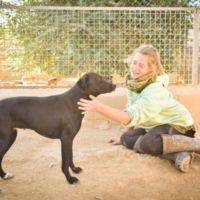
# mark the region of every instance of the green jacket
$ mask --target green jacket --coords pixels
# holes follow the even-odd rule
[[[138,126],[146,129],[147,131],[152,128],[156,126],[164,124],[168,124],[174,126],[178,130],[183,133],[184,133],[193,126],[194,123],[191,115],[184,105],[181,104],[173,98],[173,96],[170,91],[165,87],[169,84],[169,79],[168,75],[164,74],[165,75],[158,76],[156,82],[152,83],[143,89],[141,93],[136,93],[128,90],[128,102],[125,110],[129,115],[131,119],[130,123],[125,126],[130,127]]]

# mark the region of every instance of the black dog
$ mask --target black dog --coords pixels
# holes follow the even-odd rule
[[[78,108],[77,102],[82,98],[89,99],[90,94],[95,96],[113,91],[116,86],[110,82],[106,81],[103,77],[95,73],[90,72],[82,76],[72,88],[63,94],[45,97],[18,97],[8,98],[0,101],[0,176],[4,179],[12,178],[10,174],[3,171],[1,164],[4,156],[16,139],[17,131],[15,128],[31,129],[44,136],[54,139],[61,139],[62,166],[62,170],[65,175],[68,182],[72,184],[79,180],[75,177],[71,176],[69,172],[69,166],[73,172],[78,173],[82,170],[80,167],[75,167],[73,160],[73,154],[72,150],[73,140],[80,128],[83,116]]]

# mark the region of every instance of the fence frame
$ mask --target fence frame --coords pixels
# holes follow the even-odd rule
[[[192,58],[192,84],[197,85],[195,84],[200,84],[200,67],[198,62],[199,54],[199,34],[200,28],[199,30],[200,24],[200,9],[198,8],[197,7],[194,11],[193,26],[193,31],[194,29],[193,36],[193,51]]]

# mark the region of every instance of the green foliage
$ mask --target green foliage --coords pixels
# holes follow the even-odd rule
[[[129,11],[125,12],[115,11],[101,11],[53,10],[32,10],[14,9],[2,13],[6,19],[6,24],[1,24],[0,29],[0,41],[5,40],[4,45],[8,65],[12,70],[24,72],[46,72],[50,74],[76,75],[86,71],[97,71],[104,74],[111,74],[115,72],[124,75],[127,70],[127,66],[123,60],[128,54],[132,53],[133,49],[142,43],[150,43],[157,47],[161,50],[162,59],[167,71],[173,71],[177,64],[177,58],[180,50],[187,40],[187,30],[191,27],[191,13],[184,12],[136,11]],[[43,5],[92,6],[122,6],[171,5],[177,6],[182,5],[187,5],[188,1],[161,1],[148,1],[114,0],[110,1],[74,0],[69,1],[63,0],[56,1],[50,0],[43,1],[35,0],[27,0],[22,2],[26,5]],[[186,33],[182,34],[182,30]]]

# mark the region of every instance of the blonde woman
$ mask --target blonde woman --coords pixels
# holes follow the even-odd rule
[[[106,117],[122,124],[128,128],[126,132],[122,134],[121,139],[112,139],[109,141],[113,144],[121,144],[130,149],[133,149],[138,152],[147,154],[156,155],[174,162],[177,169],[183,172],[187,172],[189,169],[192,157],[191,151],[200,151],[200,142],[196,145],[198,150],[194,149],[193,143],[197,141],[193,138],[195,133],[193,120],[190,113],[183,105],[176,101],[166,87],[169,81],[168,76],[164,71],[160,61],[160,56],[158,50],[151,45],[143,45],[136,49],[131,60],[130,71],[126,78],[126,85],[128,93],[128,102],[126,108],[123,110],[119,110],[106,105],[98,101],[96,97],[90,96],[91,100],[81,99],[78,103],[79,109],[83,111],[83,112],[88,111],[100,113]]]

